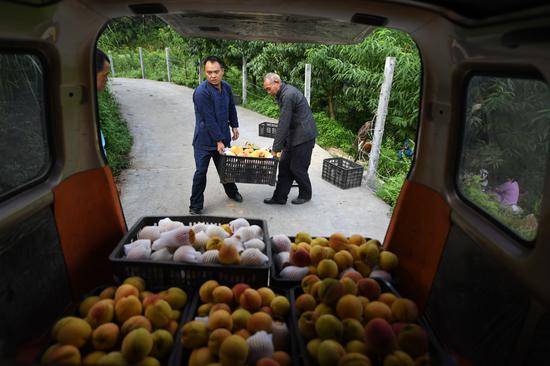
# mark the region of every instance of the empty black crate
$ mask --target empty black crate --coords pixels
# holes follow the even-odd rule
[[[328,158],[323,160],[322,178],[335,185],[343,189],[361,186],[363,171],[363,167],[360,165],[354,162],[344,158]]]
[[[259,136],[271,138],[274,138],[277,132],[278,123],[267,122],[263,122],[259,124]]]
[[[266,220],[253,219],[245,218],[252,225],[259,225],[263,231],[263,240],[265,244],[265,253],[269,260],[262,266],[191,263],[185,263],[169,261],[156,261],[149,259],[136,260],[126,258],[124,254],[124,245],[136,239],[139,232],[144,226],[154,225],[160,220],[167,217],[174,221],[179,221],[186,225],[191,225],[196,223],[219,224],[225,224],[235,219],[233,217],[197,216],[147,216],[141,218],[124,236],[108,258],[112,263],[115,276],[121,279],[132,276],[140,276],[145,280],[148,286],[197,286],[210,279],[232,283],[244,282],[256,286],[266,286],[268,283],[271,258],[271,250]]]
[[[278,159],[274,158],[263,158],[245,157],[225,155],[220,155],[218,170],[221,183],[241,183],[264,184],[274,186],[276,182]]]

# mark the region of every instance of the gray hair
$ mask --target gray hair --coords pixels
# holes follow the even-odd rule
[[[277,82],[281,82],[281,79],[279,75],[275,73],[267,73],[264,78],[264,80],[268,80],[271,83]]]

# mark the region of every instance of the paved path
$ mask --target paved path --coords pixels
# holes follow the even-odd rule
[[[135,79],[114,78],[111,82],[123,116],[127,121],[135,142],[131,154],[131,167],[122,173],[119,182],[122,204],[129,228],[142,216],[187,215],[194,168],[192,141],[194,118],[192,98],[192,89],[164,82]],[[227,199],[212,162],[209,169],[204,211],[204,215],[239,217],[262,218],[267,220],[270,234],[284,233],[291,236],[300,231],[305,231],[317,236],[340,232],[347,234],[360,233],[382,240],[388,227],[390,216],[390,207],[374,195],[365,186],[343,190],[321,179],[322,160],[331,155],[317,145],[313,151],[312,163],[309,170],[313,188],[313,200],[299,207],[289,203],[297,194],[297,188],[293,188],[286,206],[270,206],[263,203],[263,199],[271,196],[274,188],[267,185],[237,184],[244,200],[241,204]],[[258,137],[258,124],[263,121],[277,121],[238,106],[241,138],[236,143],[247,140],[262,146],[271,146],[273,139]]]

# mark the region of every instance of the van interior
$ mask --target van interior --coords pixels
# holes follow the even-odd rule
[[[8,0],[0,3],[0,56],[15,63],[21,55],[41,72],[27,77],[28,87],[12,87],[7,76],[0,72],[0,150],[3,154],[0,183],[0,350],[3,363],[36,362],[37,343],[68,306],[92,289],[113,279],[109,254],[128,230],[113,177],[99,142],[94,56],[97,40],[108,22],[122,16],[157,15],[185,37],[339,44],[357,43],[378,27],[396,28],[410,35],[418,47],[422,64],[418,131],[413,165],[403,186],[382,245],[399,256],[396,288],[404,295],[414,300],[445,354],[458,365],[545,365],[550,363],[550,280],[550,238],[550,102],[548,88],[550,77],[550,7],[545,0],[457,1],[431,0],[252,1],[122,0]],[[492,156],[475,141],[497,142],[505,137],[510,149],[499,156],[499,164],[514,167],[500,175],[529,182],[530,215],[517,225],[492,214],[466,182],[474,182],[484,189],[479,160]],[[485,93],[505,93],[511,83],[517,87],[506,108],[499,109],[484,102]],[[477,128],[489,115],[495,120],[490,128]],[[497,123],[512,115],[517,119],[510,126]],[[20,73],[27,72],[22,62]]]

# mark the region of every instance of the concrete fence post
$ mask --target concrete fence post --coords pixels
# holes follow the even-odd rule
[[[373,190],[376,190],[378,185],[376,173],[378,164],[385,123],[393,78],[393,74],[395,65],[395,57],[387,57],[385,62],[384,77],[381,89],[377,111],[373,141],[369,157],[368,170],[366,178],[366,185]]]

